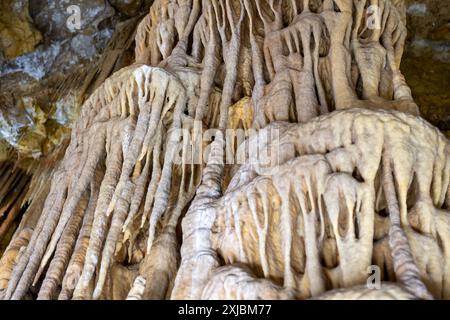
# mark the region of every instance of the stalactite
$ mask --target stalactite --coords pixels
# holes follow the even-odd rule
[[[27,194],[28,175],[0,166],[0,216],[9,211],[5,227],[15,218],[24,202],[34,198],[0,264],[0,298],[5,299],[24,299],[35,286],[39,299],[221,299],[334,299],[343,297],[409,299],[450,298],[449,269],[450,142],[418,116],[418,108],[399,68],[407,30],[403,1],[281,0],[156,0],[136,29],[135,63],[111,74],[111,65],[93,83],[93,75],[86,79],[85,89],[96,88],[82,106],[80,116],[72,130],[70,144],[57,152],[64,155],[56,167],[32,178]],[[367,281],[367,267],[374,263],[387,266],[382,280],[397,281],[374,293],[361,286]],[[371,28],[367,8],[376,3],[380,12],[379,28]],[[228,129],[242,130],[246,140],[229,142]],[[129,47],[132,39],[114,39]],[[135,29],[130,21],[127,35]]]

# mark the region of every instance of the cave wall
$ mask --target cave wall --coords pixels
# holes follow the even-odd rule
[[[408,35],[406,49],[401,68],[412,90],[413,96],[419,106],[424,117],[445,132],[450,136],[450,13],[450,7],[448,1],[428,0],[406,0]]]
[[[75,0],[71,1],[43,0],[4,0],[0,5],[0,161],[19,158],[21,165],[26,166],[47,155],[69,135],[71,125],[78,116],[79,106],[91,90],[87,90],[90,82],[95,83],[96,77],[104,78],[112,72],[132,62],[134,53],[131,47],[134,38],[133,33],[142,15],[147,11],[151,1],[137,1]],[[108,59],[112,60],[109,64],[104,62]]]

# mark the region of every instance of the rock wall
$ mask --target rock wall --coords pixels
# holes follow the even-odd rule
[[[51,0],[20,1],[8,0],[0,3],[0,124],[0,161],[19,155],[25,165],[46,155],[69,134],[71,125],[78,116],[79,105],[84,99],[83,94],[87,89],[90,80],[94,81],[101,72],[101,63],[112,53],[114,63],[120,60],[114,68],[110,68],[109,72],[128,64],[132,60],[133,50],[128,50],[133,41],[114,42],[125,30],[127,39],[134,39],[132,34],[139,20],[137,17],[147,11],[151,1],[138,1],[68,0],[61,1]]]
[[[447,1],[429,0],[406,0],[408,37],[406,49],[401,68],[412,90],[415,100],[418,104],[424,117],[450,136],[450,25],[450,8]]]

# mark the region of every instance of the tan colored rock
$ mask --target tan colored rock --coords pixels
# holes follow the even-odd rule
[[[13,243],[11,243],[7,251],[3,254],[2,259],[0,265],[0,290],[6,289],[13,269],[18,260],[23,249],[27,246],[33,230],[27,229],[23,229],[20,233],[16,238]]]
[[[219,299],[396,298],[432,299],[450,297],[450,212],[450,145],[448,139],[418,116],[418,108],[399,68],[406,34],[405,9],[402,1],[378,0],[383,18],[379,29],[370,28],[367,10],[372,1],[310,0],[298,1],[156,0],[136,33],[136,63],[114,73],[85,101],[64,157],[54,172],[46,200],[40,203],[40,215],[29,243],[14,268],[3,295],[4,299],[23,299],[33,284],[39,286],[39,299]],[[367,283],[372,262],[377,264],[383,272],[378,280],[396,282],[375,292],[360,286]],[[229,128],[242,128],[249,138],[239,144],[229,143],[227,132]],[[347,288],[345,292],[331,290]]]
[[[260,168],[257,164],[266,159],[256,159],[254,152],[235,174],[222,198],[197,207],[194,201],[183,222],[184,233],[181,265],[173,294],[174,298],[203,298],[206,290],[212,294],[217,294],[208,282],[212,279],[220,260],[228,264],[241,263],[247,265],[261,278],[272,279],[277,285],[297,290],[296,297],[305,298],[318,296],[328,290],[365,284],[368,277],[367,270],[374,261],[379,266],[395,264],[393,274],[384,274],[384,279],[401,280],[400,270],[408,267],[407,257],[383,256],[381,249],[394,250],[393,233],[382,226],[390,220],[379,216],[382,210],[391,210],[390,193],[383,175],[385,161],[391,161],[397,197],[400,223],[411,246],[411,253],[418,266],[417,275],[425,281],[435,297],[448,299],[450,287],[446,280],[450,271],[448,252],[440,246],[448,240],[450,223],[447,207],[450,177],[450,146],[447,139],[435,129],[411,116],[400,113],[361,111],[355,109],[312,120],[305,125],[280,124],[282,133],[276,146],[267,147],[277,153],[274,158],[279,160],[268,167]],[[248,145],[256,145],[262,138],[255,137],[248,140]],[[390,244],[382,242],[386,237],[391,238]],[[237,279],[235,284],[227,287],[241,286]],[[245,291],[245,283],[242,288],[236,290]],[[275,130],[270,125],[266,130]],[[434,142],[426,148],[428,141]],[[415,158],[420,153],[423,158]]]

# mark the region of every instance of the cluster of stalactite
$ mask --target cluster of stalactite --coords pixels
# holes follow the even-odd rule
[[[288,296],[303,299],[317,296],[335,288],[347,288],[365,283],[368,277],[368,268],[373,264],[379,265],[385,281],[397,281],[403,285],[405,292],[421,298],[436,297],[450,299],[449,213],[450,197],[450,143],[438,130],[405,113],[352,110],[338,112],[301,124],[276,123],[267,127],[240,147],[247,160],[238,169],[223,195],[218,197],[213,194],[200,194],[192,204],[183,222],[182,262],[173,291],[174,298],[233,298],[253,299],[261,294],[280,298]],[[280,130],[280,137],[269,142],[269,147],[261,143],[266,131]],[[264,168],[259,168],[258,153],[276,160]],[[253,290],[252,286],[267,287],[257,282],[270,278],[278,287],[269,286],[264,290]],[[249,145],[259,145],[261,152],[249,152]],[[250,266],[253,273],[248,274],[242,264]],[[279,288],[288,288],[295,291],[289,293]]]
[[[13,227],[16,220],[20,214],[26,198],[25,198],[31,177],[23,170],[16,167],[13,163],[7,162],[2,162],[0,165],[0,243],[2,243],[8,235]]]
[[[136,32],[136,63],[114,73],[99,86],[84,104],[64,157],[51,175],[51,183],[45,183],[48,173],[32,180],[34,199],[2,260],[0,296],[4,299],[36,298],[43,299],[284,298],[316,298],[329,290],[365,284],[367,267],[372,263],[384,266],[383,279],[398,282],[373,296],[389,298],[449,298],[450,190],[450,147],[447,139],[417,116],[418,110],[399,68],[406,34],[403,2],[386,0],[156,0]],[[230,149],[235,160],[247,146],[274,147],[278,161],[267,168],[255,168],[251,153],[243,165],[231,166],[225,164],[225,132],[228,128],[260,131],[257,135]],[[270,131],[280,131],[279,139],[263,141],[257,139]],[[360,298],[371,294],[357,287],[347,295]],[[202,134],[208,129],[216,129],[213,141],[203,141]],[[204,162],[197,161],[200,147],[210,147]],[[369,6],[376,6],[378,16],[368,16]],[[339,291],[322,298],[346,296]]]

